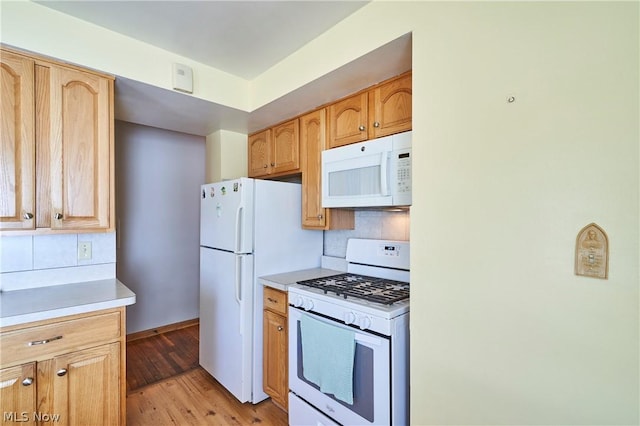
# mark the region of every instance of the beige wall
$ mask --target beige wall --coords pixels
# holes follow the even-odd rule
[[[639,424],[638,364],[639,208],[638,3],[512,3],[455,4],[423,4],[422,23],[414,30],[414,132],[415,182],[423,182],[422,191],[415,192],[411,215],[412,267],[412,422],[416,424],[564,424]],[[605,229],[611,242],[609,280],[578,277],[573,274],[575,239],[580,228],[594,221]],[[505,101],[513,94],[515,103]]]
[[[257,107],[407,32],[413,32],[414,120],[414,204],[411,211],[412,275],[411,347],[411,417],[414,424],[638,424],[638,368],[639,206],[638,2],[489,3],[374,1],[257,79],[227,103]],[[126,45],[131,56],[95,57],[68,33],[49,43],[7,21],[3,2],[2,32],[19,46],[79,61],[86,58],[91,66],[114,72],[131,67],[131,78],[147,83],[160,78],[144,75],[150,51],[164,64],[174,59],[163,52],[90,28],[105,40],[111,37]],[[609,280],[578,278],[572,273],[576,232],[592,221],[607,230],[611,244]],[[505,102],[513,94],[515,103]]]
[[[223,180],[247,176],[248,168],[248,158],[247,135],[235,132],[224,130],[219,130],[206,137],[206,183],[217,182]]]

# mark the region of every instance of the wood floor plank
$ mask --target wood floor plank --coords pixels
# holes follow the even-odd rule
[[[244,425],[259,424],[263,426],[287,426],[287,413],[278,407],[269,399],[258,404],[241,403],[209,374],[199,366],[198,357],[199,327],[195,325],[127,342],[127,422],[128,426],[161,425]]]

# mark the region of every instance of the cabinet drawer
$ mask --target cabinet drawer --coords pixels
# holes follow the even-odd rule
[[[264,287],[264,308],[268,309],[286,316],[287,314],[287,293],[268,287]]]
[[[0,334],[0,346],[2,350],[1,365],[6,366],[19,362],[36,361],[46,359],[57,354],[72,351],[95,344],[102,344],[107,341],[119,338],[121,334],[121,312],[111,312],[68,320],[42,325],[29,327]]]

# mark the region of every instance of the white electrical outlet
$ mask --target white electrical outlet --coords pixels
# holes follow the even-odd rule
[[[92,243],[90,242],[79,242],[78,245],[78,260],[88,260],[92,258]]]

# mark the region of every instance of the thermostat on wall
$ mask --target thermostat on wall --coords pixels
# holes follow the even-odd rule
[[[187,93],[193,93],[193,76],[192,69],[184,64],[173,63],[173,89]]]

